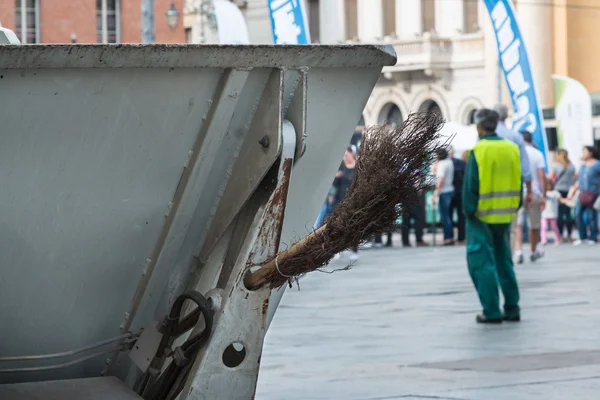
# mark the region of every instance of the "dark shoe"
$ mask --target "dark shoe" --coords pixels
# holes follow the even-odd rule
[[[393,245],[394,244],[390,241],[388,241],[387,243],[386,241],[385,247],[392,247]]]
[[[416,243],[416,246],[419,247],[429,247],[429,244],[428,243],[423,241],[420,241]]]
[[[505,321],[512,322],[520,322],[521,319],[520,316],[509,316],[503,315],[502,319]]]
[[[485,315],[479,314],[476,318],[476,322],[482,324],[499,324],[503,322],[503,319],[501,318],[493,319],[489,319],[484,316]]]

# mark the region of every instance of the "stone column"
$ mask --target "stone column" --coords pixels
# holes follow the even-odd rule
[[[378,4],[373,0],[358,0],[358,34],[360,41],[366,43],[373,42],[378,38],[383,38],[383,20],[382,7],[380,3]]]
[[[320,41],[321,44],[333,44],[345,41],[344,18],[345,13],[344,6],[344,0],[327,0],[319,2],[319,19]]]
[[[554,103],[553,94],[553,88],[551,76],[553,72],[554,63],[553,16],[553,8],[546,5],[530,2],[517,2],[517,17],[525,45],[528,53],[534,81],[539,98],[542,107],[552,107]]]
[[[422,33],[422,9],[421,0],[396,0],[396,32],[400,39],[407,40],[414,39]]]
[[[435,24],[437,33],[443,37],[450,37],[455,36],[464,30],[464,0],[455,0],[451,1],[443,0],[436,0],[435,5]]]

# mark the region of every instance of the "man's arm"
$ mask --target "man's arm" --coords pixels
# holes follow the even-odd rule
[[[431,198],[433,204],[437,204],[437,198],[439,194],[439,192],[444,182],[444,174],[445,176],[444,170],[445,172],[446,167],[438,162],[435,163],[433,169],[435,176],[436,174],[436,185],[434,189],[434,191]]]
[[[546,181],[545,168],[539,168],[537,169],[538,177],[542,190],[541,196],[542,194],[541,204],[541,208],[543,211],[545,207],[546,195]]]
[[[444,181],[444,178],[442,177],[438,177],[437,179],[437,183],[434,190],[437,194],[438,193],[442,186]]]
[[[463,213],[468,217],[474,217],[476,212],[479,198],[479,183],[478,166],[473,152],[470,152],[464,176],[462,198]]]
[[[525,144],[520,134],[518,138],[517,144],[519,145],[520,161],[521,163],[522,179],[525,184],[526,188],[526,196],[524,200],[524,204],[530,204],[533,202],[532,185],[532,175],[531,166],[527,152],[525,148]]]
[[[515,137],[516,143],[519,147],[520,158],[521,166],[521,170],[523,178],[529,192],[531,192],[531,182],[533,177],[529,158],[526,149],[524,140],[520,134],[516,134]]]

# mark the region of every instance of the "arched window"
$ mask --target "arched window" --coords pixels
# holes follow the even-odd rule
[[[471,125],[475,123],[474,120],[475,113],[478,111],[476,109],[472,109],[468,114],[466,123],[467,125]]]
[[[395,127],[403,122],[403,117],[401,111],[398,106],[394,104],[390,109],[388,113],[388,118],[389,124],[393,127]]]
[[[423,102],[419,109],[420,112],[431,112],[436,113],[440,115],[443,115],[441,109],[437,103],[433,100],[425,100],[427,101]]]
[[[381,111],[378,119],[378,123],[382,125],[389,125],[393,128],[399,125],[403,122],[403,116],[401,111],[397,105],[393,103],[388,103],[383,107]]]

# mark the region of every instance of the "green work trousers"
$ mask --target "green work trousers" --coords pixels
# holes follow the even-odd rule
[[[483,308],[483,313],[486,318],[491,319],[501,318],[502,314],[499,307],[498,283],[499,283],[504,297],[504,312],[506,316],[515,317],[520,315],[519,302],[519,292],[513,264],[510,243],[510,224],[488,224],[474,217],[467,219],[466,229],[467,249],[467,261],[469,272]]]

